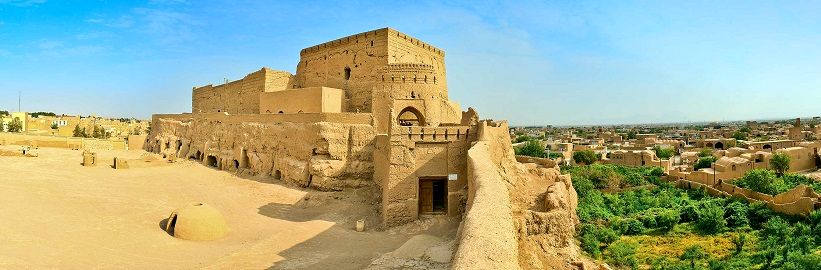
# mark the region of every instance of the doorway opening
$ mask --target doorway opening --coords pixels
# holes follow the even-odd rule
[[[438,177],[436,178],[419,178],[419,214],[447,214],[447,177]]]

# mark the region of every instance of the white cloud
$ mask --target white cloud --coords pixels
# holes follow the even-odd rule
[[[157,8],[134,8],[127,14],[118,17],[108,18],[101,16],[94,17],[84,20],[88,23],[102,25],[107,27],[124,29],[147,35],[153,38],[160,43],[171,44],[180,43],[194,39],[197,27],[204,24],[189,14],[173,10],[169,10]],[[88,36],[83,36],[83,38],[88,38]]]

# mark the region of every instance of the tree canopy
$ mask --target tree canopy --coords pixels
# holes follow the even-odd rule
[[[781,176],[788,171],[790,167],[790,163],[791,159],[787,154],[783,153],[774,153],[770,160],[770,167],[775,171],[777,175]]]

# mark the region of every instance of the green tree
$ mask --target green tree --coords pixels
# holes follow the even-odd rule
[[[528,141],[530,141],[534,139],[532,138],[527,135],[519,135],[514,141],[514,143],[518,143]]]
[[[739,131],[737,131],[732,134],[732,138],[736,139],[737,140],[747,140],[747,133]]]
[[[707,259],[708,255],[701,246],[697,245],[691,245],[685,249],[684,253],[680,256],[680,260],[685,261],[689,261],[690,263],[691,269],[696,269],[695,266],[696,261]]]
[[[73,137],[85,137],[83,133],[84,133],[82,129],[81,129],[79,125],[75,125],[75,127],[73,131]]]
[[[18,132],[18,133],[22,131],[22,122],[19,117],[15,117],[8,125],[7,130],[8,128],[8,132]]]
[[[715,161],[717,160],[715,157],[711,156],[707,156],[705,157],[701,157],[694,166],[693,168],[694,170],[698,170],[704,168],[710,168]]]
[[[91,137],[96,138],[101,138],[102,136],[102,134],[100,128],[97,128],[99,127],[95,125],[93,126],[93,130],[91,136]]]
[[[778,179],[777,178],[773,171],[764,169],[754,169],[745,173],[745,174],[742,178],[735,181],[739,186],[751,189],[755,191],[767,194],[774,195],[778,193],[777,186],[775,183]]]
[[[653,149],[658,157],[661,159],[668,159],[674,156],[675,153],[673,148],[669,147],[662,147],[658,145],[657,145],[653,147]]]
[[[56,129],[54,130],[58,129],[58,127],[57,123],[52,123],[50,127],[52,128],[50,129]]]
[[[732,201],[726,208],[726,219],[729,227],[735,228],[739,228],[746,227],[750,224],[747,212],[748,208],[746,204],[740,201]]]
[[[657,226],[666,232],[668,232],[673,229],[674,226],[679,223],[680,219],[680,215],[679,211],[674,209],[666,210],[659,213],[656,219]]]
[[[597,154],[594,151],[590,150],[581,150],[583,151],[578,151],[573,153],[573,158],[576,163],[589,165],[595,163],[599,158]]]
[[[538,157],[540,158],[545,157],[544,146],[538,141],[533,140],[529,140],[523,145],[515,148],[514,151],[516,155],[521,155],[534,157]]]
[[[702,157],[706,157],[713,156],[713,150],[712,150],[708,148],[704,148],[699,151],[698,156],[704,158]]]
[[[715,203],[708,203],[704,205],[698,211],[698,219],[696,222],[696,228],[700,230],[701,232],[709,234],[717,233],[721,231],[725,228],[727,223],[724,217],[724,209],[719,205]]]
[[[775,171],[778,176],[781,176],[788,171],[790,167],[790,163],[791,159],[787,154],[783,153],[774,153],[770,160],[770,167]]]

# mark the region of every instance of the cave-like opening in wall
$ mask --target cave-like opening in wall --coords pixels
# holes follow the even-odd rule
[[[216,157],[215,156],[209,155],[206,159],[206,165],[210,167],[217,168],[218,166],[218,162]]]

